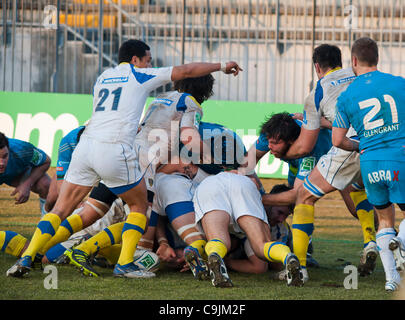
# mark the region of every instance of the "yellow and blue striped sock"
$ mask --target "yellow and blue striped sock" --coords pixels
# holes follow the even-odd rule
[[[136,212],[131,212],[128,216],[126,221],[123,227],[122,234],[122,247],[120,256],[118,262],[118,264],[122,266],[127,264],[133,262],[134,258],[133,257],[138,243],[143,234],[146,227],[147,221],[147,217],[143,214]]]
[[[224,258],[227,253],[228,250],[225,244],[221,239],[217,238],[213,239],[212,239],[206,243],[205,247],[205,251],[208,257],[211,253],[216,253],[222,258]]]
[[[263,251],[265,258],[271,262],[281,262],[285,265],[285,260],[287,256],[291,251],[289,247],[283,243],[282,242],[272,241],[273,242],[269,242],[265,243]]]
[[[293,217],[292,225],[293,245],[293,249],[294,253],[298,258],[301,266],[306,267],[306,258],[309,242],[310,236],[312,235],[314,228],[314,206],[310,205],[303,204],[299,204],[295,206]]]
[[[115,265],[117,262],[119,258],[122,247],[121,244],[115,244],[101,249],[99,250],[99,254],[108,260],[110,263]]]
[[[201,239],[199,240],[194,241],[189,245],[192,247],[198,250],[199,253],[201,257],[204,257],[205,255],[205,247],[207,243],[205,240]]]
[[[46,213],[42,218],[38,224],[33,236],[28,247],[21,257],[30,256],[32,260],[38,251],[55,235],[55,232],[58,228],[61,222],[61,220],[59,216],[55,214],[51,213]]]
[[[102,249],[109,247],[113,245],[121,243],[121,236],[124,225],[124,222],[120,222],[109,226],[109,227],[98,233],[75,248],[84,252],[90,255],[95,253]]]
[[[366,193],[363,189],[359,191],[350,192],[350,196],[355,206],[357,215],[363,232],[364,248],[371,241],[376,242],[376,233],[374,221],[374,210],[373,206],[369,202]]]
[[[0,231],[0,251],[2,251],[8,254],[12,255],[16,257],[20,257],[22,251],[25,246],[28,239],[17,233],[12,231]]]
[[[68,240],[71,235],[81,230],[82,230],[83,224],[81,217],[77,214],[73,214],[66,219],[61,223],[54,236],[40,249],[38,253],[44,256],[48,250],[55,245],[64,241]]]

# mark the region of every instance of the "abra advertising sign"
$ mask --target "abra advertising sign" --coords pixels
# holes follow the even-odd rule
[[[90,118],[92,111],[92,96],[80,94],[29,93],[23,92],[0,92],[0,131],[9,137],[31,142],[49,155],[52,159],[52,166],[56,164],[59,143],[62,137],[74,129],[83,124]],[[213,101],[203,102],[203,121],[221,124],[238,133],[241,137],[247,150],[254,143],[258,136],[260,126],[271,114],[281,112],[302,112],[302,105],[246,102],[230,101]],[[261,160],[256,168],[259,177],[268,178],[287,178],[288,165],[268,153]],[[146,106],[154,99],[148,98]]]

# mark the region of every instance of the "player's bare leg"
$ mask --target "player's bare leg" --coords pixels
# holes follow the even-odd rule
[[[264,221],[252,216],[246,215],[238,218],[238,224],[245,233],[256,256],[266,261],[283,263],[286,269],[287,279],[287,285],[302,286],[304,282],[298,258],[291,252],[288,246],[281,242],[271,241],[271,235],[269,226]]]
[[[210,274],[212,283],[215,287],[233,287],[233,284],[229,276],[223,259],[229,250],[231,245],[231,241],[228,229],[230,221],[230,217],[227,212],[218,210],[207,212],[202,218],[201,222],[208,241],[205,247],[205,251],[208,257],[208,266],[210,270]]]
[[[172,221],[172,225],[182,239],[188,246],[184,249],[184,257],[186,262],[193,274],[195,278],[201,280],[209,279],[208,268],[204,260],[205,253],[204,248],[205,250],[206,241],[204,235],[197,228],[195,224],[195,212],[189,212],[178,217]]]
[[[398,290],[401,279],[400,275],[396,269],[395,259],[393,253],[389,248],[390,241],[395,237],[396,233],[394,228],[395,218],[395,207],[391,204],[384,208],[376,209],[378,216],[379,222],[379,226],[378,231],[376,236],[377,242],[379,249],[380,256],[384,269],[386,278],[386,282],[385,287],[386,291],[394,291]]]
[[[155,277],[154,273],[139,269],[134,263],[134,252],[135,254],[137,244],[147,228],[147,221],[146,212],[148,207],[147,190],[143,177],[140,182],[136,186],[121,194],[118,195],[122,200],[126,202],[130,209],[130,212],[123,227],[122,236],[122,247],[120,256],[114,270],[113,275],[118,277],[139,278],[146,278]]]

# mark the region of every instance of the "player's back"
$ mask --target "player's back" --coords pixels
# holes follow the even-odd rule
[[[328,73],[318,81],[316,86],[306,98],[304,104],[304,113],[303,128],[310,130],[314,130],[320,128],[321,124],[321,117],[325,117],[329,121],[333,123],[335,117],[337,100],[340,94],[346,90],[349,85],[355,78],[355,76],[351,68],[341,69],[333,70]],[[351,136],[356,134],[351,132]]]
[[[141,122],[140,126],[140,130],[149,129],[161,129],[166,130],[169,134],[172,125],[172,121],[177,122],[177,129],[183,116],[189,112],[193,113],[194,112],[199,113],[200,119],[202,115],[202,109],[200,104],[190,95],[186,93],[181,93],[177,91],[170,91],[162,94],[152,101]]]
[[[335,115],[336,109],[336,102],[339,96],[342,92],[346,90],[349,85],[355,78],[355,76],[351,68],[346,68],[337,70],[329,74],[318,81],[317,87],[315,93],[315,104],[320,98],[319,105],[321,110],[321,114],[328,120],[333,123]]]
[[[378,71],[374,71],[358,76],[339,100],[339,104],[344,105],[344,109],[352,125],[358,133],[360,140],[360,148],[362,155],[362,159],[375,160],[383,160],[388,158],[397,160],[405,158],[405,78],[399,77]]]
[[[93,114],[82,136],[87,137],[103,142],[112,143],[125,143],[132,145],[135,137],[146,99],[151,91],[164,84],[171,81],[171,67],[167,68],[137,68],[128,63],[122,63],[114,68],[107,69],[99,76],[94,86],[93,95]]]

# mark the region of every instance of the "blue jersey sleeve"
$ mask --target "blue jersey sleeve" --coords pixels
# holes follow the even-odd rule
[[[256,140],[255,144],[256,150],[266,152],[270,151],[269,147],[268,146],[268,142],[267,138],[265,134],[260,134],[259,138]]]
[[[350,121],[347,114],[345,110],[345,108],[347,101],[344,96],[345,96],[343,92],[342,95],[338,98],[336,106],[336,112],[334,121],[332,125],[334,127],[340,128],[344,128],[348,129],[350,126]]]

